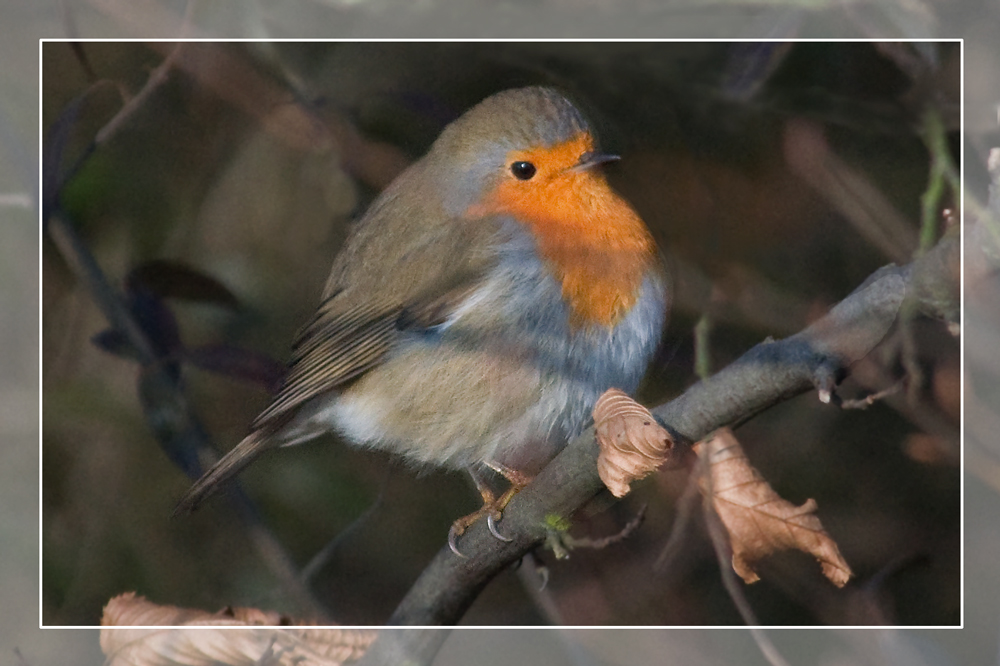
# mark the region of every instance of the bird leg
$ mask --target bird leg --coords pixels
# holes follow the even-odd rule
[[[511,484],[507,491],[496,501],[496,510],[495,515],[488,516],[492,520],[499,520],[502,516],[502,511],[515,495],[530,483],[533,477],[516,470],[495,462],[486,462],[487,466],[503,476]],[[495,530],[495,526],[491,524],[490,527],[493,534],[502,540],[507,541],[511,540],[500,536]]]
[[[448,541],[450,549],[457,555],[464,557],[457,547],[457,538],[470,526],[485,515],[490,532],[501,541],[508,542],[513,539],[500,534],[495,523],[502,518],[502,511],[515,495],[531,481],[532,477],[498,463],[487,462],[486,465],[497,472],[510,482],[510,486],[499,498],[480,476],[470,467],[468,471],[483,499],[483,506],[478,510],[454,521],[449,531]]]

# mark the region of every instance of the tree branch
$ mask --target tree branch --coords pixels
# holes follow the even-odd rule
[[[908,297],[924,311],[958,313],[959,262],[941,261],[942,256],[959,257],[959,234],[947,234],[932,251],[904,267],[888,266],[879,270],[817,322],[785,340],[762,342],[718,373],[692,386],[681,396],[652,410],[677,439],[675,456],[719,427],[738,425],[772,405],[817,387],[821,398],[827,399],[850,365],[867,355],[887,334]],[[504,543],[491,535],[483,521],[471,526],[458,543],[465,557],[458,557],[445,546],[424,571],[388,621],[388,625],[437,626],[456,624],[486,584],[498,573],[544,542],[555,517],[568,517],[604,489],[595,466],[599,451],[591,428],[570,443],[505,509],[499,530],[512,540]],[[403,634],[385,630],[395,655],[405,654],[410,664],[429,664],[438,648],[437,641],[418,641],[419,633]],[[360,663],[365,665],[387,663],[374,648]],[[920,276],[945,289],[926,290],[914,277]],[[939,294],[953,294],[954,303],[941,305]],[[416,640],[404,646],[409,635]]]

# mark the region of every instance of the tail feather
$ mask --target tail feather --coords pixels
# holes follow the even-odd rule
[[[197,480],[181,499],[173,511],[173,517],[190,514],[207,498],[216,492],[219,487],[241,471],[266,451],[281,444],[280,438],[265,429],[259,429],[251,433],[225,455],[209,470]]]

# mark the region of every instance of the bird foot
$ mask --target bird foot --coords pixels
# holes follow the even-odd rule
[[[495,502],[483,505],[480,509],[468,515],[462,517],[454,521],[449,531],[448,538],[448,544],[451,551],[460,557],[466,557],[458,548],[457,543],[457,539],[473,524],[485,515],[487,515],[488,525],[495,525],[495,521],[501,517],[501,511],[494,508]]]
[[[522,482],[515,483],[502,495],[498,498],[494,498],[492,494],[484,486],[480,488],[484,503],[480,509],[455,521],[450,528],[448,538],[448,544],[451,551],[460,557],[465,557],[458,548],[457,539],[474,523],[486,515],[488,529],[493,536],[503,542],[510,542],[514,539],[501,534],[496,523],[501,520],[503,510],[513,497],[527,484],[527,479]]]

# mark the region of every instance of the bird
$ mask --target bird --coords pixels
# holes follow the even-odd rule
[[[388,451],[418,468],[468,470],[483,498],[482,509],[454,521],[447,540],[456,554],[455,539],[485,514],[493,531],[507,503],[574,437],[588,425],[595,402],[610,387],[634,394],[658,346],[670,306],[671,288],[660,252],[641,216],[608,184],[600,166],[620,158],[599,150],[595,133],[579,109],[561,92],[541,85],[500,91],[486,98],[445,127],[425,155],[400,173],[353,225],[334,262],[317,311],[295,337],[284,383],[241,441],[189,488],[174,513],[189,513],[218,488],[269,449],[295,445],[331,431],[358,447]],[[509,488],[498,496],[485,481],[490,469],[507,479]]]

